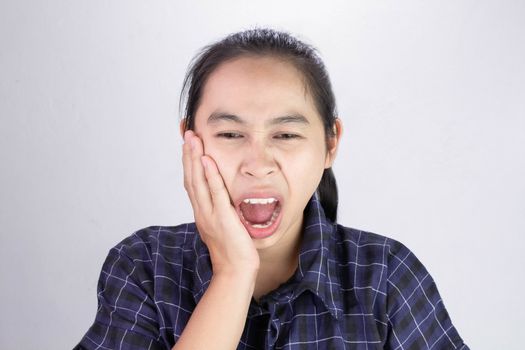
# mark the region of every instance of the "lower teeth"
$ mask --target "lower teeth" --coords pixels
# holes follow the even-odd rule
[[[257,228],[265,228],[270,226],[272,224],[270,223],[268,224],[255,224],[251,225],[252,227]]]

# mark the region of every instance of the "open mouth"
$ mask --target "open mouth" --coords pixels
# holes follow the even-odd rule
[[[281,202],[276,198],[270,197],[272,198],[252,198],[243,200],[238,207],[238,213],[241,221],[249,233],[252,238],[264,238],[269,236],[274,233],[280,222],[282,210]]]

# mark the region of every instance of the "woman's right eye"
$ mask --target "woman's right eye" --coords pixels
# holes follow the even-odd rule
[[[223,132],[225,133],[221,133],[217,134],[217,137],[229,139],[235,139],[240,138],[243,136],[237,133],[231,132]]]

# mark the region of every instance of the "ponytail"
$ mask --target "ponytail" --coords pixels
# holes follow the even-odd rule
[[[338,199],[338,191],[335,177],[332,168],[325,169],[318,187],[319,199],[325,213],[326,218],[335,223],[337,219]]]

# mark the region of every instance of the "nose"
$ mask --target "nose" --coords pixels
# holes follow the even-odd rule
[[[244,158],[241,167],[242,174],[250,177],[263,178],[275,174],[278,170],[278,166],[275,160],[271,147],[265,144],[264,141],[258,140],[260,141],[253,141],[246,149],[244,153]]]

